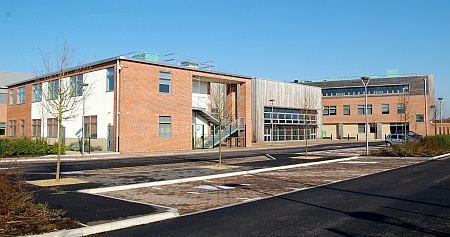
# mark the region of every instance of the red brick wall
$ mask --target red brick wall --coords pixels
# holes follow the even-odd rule
[[[191,149],[192,105],[192,76],[189,71],[176,69],[162,66],[152,66],[147,64],[125,61],[121,61],[122,68],[120,76],[119,106],[120,116],[119,137],[120,151],[124,153],[175,150],[186,150]],[[172,83],[171,94],[164,94],[159,92],[159,70],[172,72]],[[159,138],[159,116],[171,116],[172,122],[172,138]]]
[[[193,75],[224,80],[231,80],[235,83],[240,83],[248,86],[243,89],[241,93],[241,117],[248,118],[247,125],[250,125],[249,130],[247,135],[248,139],[247,145],[251,146],[251,125],[250,121],[251,115],[250,105],[251,101],[249,96],[251,92],[250,83],[250,79],[220,75],[213,73],[192,71],[188,69],[170,67],[159,65],[152,65],[129,61],[121,61],[122,68],[120,76],[119,106],[120,116],[119,136],[120,138],[120,152],[124,153],[180,150],[188,150],[192,149],[192,79]],[[171,94],[164,94],[159,92],[159,71],[167,71],[172,72],[172,89]],[[159,116],[171,116],[172,122],[172,138],[159,138]]]
[[[323,124],[337,124],[341,123],[346,124],[350,124],[365,123],[365,115],[359,115],[357,111],[358,105],[364,105],[365,101],[365,97],[363,96],[357,97],[344,96],[340,97],[323,97],[323,106],[336,106],[337,115],[329,116],[323,116]],[[400,95],[372,95],[368,97],[368,104],[372,104],[372,114],[368,115],[369,123],[399,123],[404,121],[404,117],[397,114],[397,103],[404,103],[405,97]],[[425,117],[425,103],[423,95],[417,95],[415,96],[407,96],[405,99],[409,101],[410,107],[410,117],[409,121],[411,130],[424,135],[426,135],[425,122],[416,122],[416,114],[423,114]],[[389,114],[382,114],[382,104],[389,104]],[[343,105],[350,105],[350,115],[343,115]],[[431,134],[431,127],[429,124],[429,134]],[[428,110],[428,117],[430,117],[430,111]]]
[[[24,119],[24,133],[25,137],[31,137],[31,113],[32,91],[32,84],[23,84],[15,86],[9,88],[8,93],[7,113],[6,126],[6,136],[9,137],[9,120],[16,120],[16,130],[15,137],[20,137],[20,121]],[[25,104],[17,104],[18,99],[17,98],[17,92],[18,88],[25,87]],[[14,91],[14,104],[9,106],[9,92],[12,88]]]

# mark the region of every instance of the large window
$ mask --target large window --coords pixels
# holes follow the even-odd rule
[[[114,91],[114,68],[108,68],[107,70],[106,87],[106,91]]]
[[[350,105],[343,105],[343,115],[350,115]]]
[[[397,113],[400,114],[404,114],[405,112],[405,105],[402,103],[398,103],[397,106]]]
[[[14,137],[16,134],[16,120],[9,120],[9,136]]]
[[[33,87],[33,102],[38,102],[42,101],[42,84],[40,83],[38,84],[34,84]]]
[[[162,138],[171,138],[171,117],[169,116],[159,116],[159,137]]]
[[[389,104],[382,104],[382,114],[389,114]]]
[[[161,71],[160,70],[159,77],[159,92],[162,93],[171,93],[171,88],[172,74],[171,72]]]
[[[358,105],[358,114],[360,115],[364,115],[365,113],[365,105]],[[372,114],[372,104],[368,104],[367,106],[368,114]]]
[[[82,96],[83,94],[83,85],[82,87],[83,81],[83,75],[76,75],[78,76],[74,76],[70,77],[70,90],[71,96]]]
[[[52,138],[57,138],[58,136],[58,122],[56,118],[48,118],[47,121],[47,137]]]
[[[96,138],[97,138],[97,116],[85,116],[84,118],[85,130],[84,128],[85,133],[85,137]]]
[[[323,115],[334,115],[338,114],[336,112],[336,106],[324,106]]]
[[[32,122],[32,137],[41,137],[41,120],[39,119],[33,119]]]
[[[6,132],[6,123],[4,122],[0,122],[0,136],[5,136]]]
[[[17,97],[18,97],[17,100],[17,104],[24,104],[25,102],[25,87],[20,87],[19,89],[18,87],[17,94],[18,92]]]
[[[403,133],[403,131],[409,131],[409,125],[410,124],[406,123],[406,127],[405,129],[405,124],[403,123],[391,123],[390,126],[390,133],[392,134],[399,133]]]
[[[59,91],[59,80],[53,80],[48,83],[48,91],[49,99],[53,100],[54,99],[58,99]]]
[[[9,105],[13,105],[14,103],[14,90],[12,89],[10,90],[9,91]]]

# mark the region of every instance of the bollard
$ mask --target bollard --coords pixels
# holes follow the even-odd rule
[[[333,135],[331,133],[330,138],[330,140],[333,140]]]

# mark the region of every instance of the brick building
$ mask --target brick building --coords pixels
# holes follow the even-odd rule
[[[181,150],[188,150],[198,147],[211,147],[223,141],[240,146],[251,146],[251,77],[213,71],[211,61],[200,61],[196,58],[182,57],[178,55],[161,56],[147,53],[140,53],[131,55],[121,56],[95,62],[72,69],[60,78],[57,73],[9,84],[7,93],[12,95],[8,98],[6,134],[11,137],[39,137],[54,140],[58,137],[57,130],[58,124],[54,116],[44,110],[45,105],[58,98],[57,92],[69,87],[72,98],[79,101],[84,100],[84,107],[80,102],[70,113],[67,120],[63,121],[63,140],[66,145],[77,143],[84,133],[91,143],[104,150],[117,151],[124,153]],[[217,134],[217,121],[214,114],[219,112],[226,114],[226,120],[222,123],[224,128],[223,136],[219,138]],[[219,92],[212,89],[216,87],[225,93],[219,97],[223,103],[219,109],[212,100]]]
[[[384,139],[386,135],[393,133],[404,131],[406,126],[406,130],[415,132],[424,135],[430,135],[434,134],[431,123],[432,120],[431,109],[435,105],[434,96],[434,80],[433,75],[418,75],[408,76],[393,75],[383,78],[371,78],[367,86],[368,106],[368,121],[370,129],[370,139]],[[326,80],[310,82],[302,82],[308,85],[318,86],[322,88],[323,121],[322,131],[324,137],[336,139],[345,139],[350,138],[354,139],[365,140],[365,89],[361,79],[353,79],[351,80]]]
[[[5,137],[6,133],[7,110],[8,95],[6,85],[9,84],[25,80],[31,78],[35,77],[35,75],[31,74],[16,73],[10,72],[0,72],[0,138]]]

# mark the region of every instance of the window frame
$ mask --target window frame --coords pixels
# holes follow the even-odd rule
[[[398,103],[397,106],[397,114],[405,114],[405,104],[403,103]]]
[[[390,114],[390,105],[388,104],[382,104],[382,114]]]
[[[59,83],[60,85],[59,79],[57,79],[48,82],[48,97],[50,100],[54,100],[59,98]]]
[[[106,69],[106,92],[110,92],[114,91],[114,86],[115,88],[114,82],[115,72],[115,68],[113,67]]]
[[[47,118],[47,137],[50,138],[57,138],[58,136],[58,123],[57,118]]]
[[[159,138],[163,139],[172,138],[172,117],[170,116],[159,116],[158,124],[159,126],[158,132],[159,134]]]
[[[172,92],[172,72],[166,71],[159,71],[159,93],[164,94],[171,94]],[[167,86],[168,90],[168,92],[165,88],[164,90],[165,86]]]
[[[14,95],[15,91],[14,89],[10,89],[9,92],[9,103],[7,104],[11,105],[14,105]]]
[[[343,115],[351,115],[351,110],[350,112],[351,106],[349,105],[343,105]]]
[[[11,120],[7,121],[10,123],[8,123],[9,129],[9,136],[12,137],[16,136],[16,120]]]
[[[23,87],[19,87],[17,90],[17,104],[25,104],[26,94],[26,88],[24,85]]]
[[[40,119],[32,119],[32,137],[36,137],[37,138],[41,137],[41,132],[42,120]]]
[[[82,96],[83,94],[83,87],[80,85],[83,84],[83,74],[79,74],[81,75],[71,76],[70,79],[70,95],[73,97]]]
[[[42,100],[42,83],[37,83],[39,84],[34,84],[33,87],[33,101],[31,102],[41,102]]]
[[[98,122],[97,115],[92,115],[90,116],[84,116],[84,137],[87,138],[95,139],[98,138],[98,129],[97,131],[98,126]]]
[[[416,114],[416,122],[424,122],[424,115],[422,114]]]
[[[0,136],[6,136],[6,122],[0,122]]]

